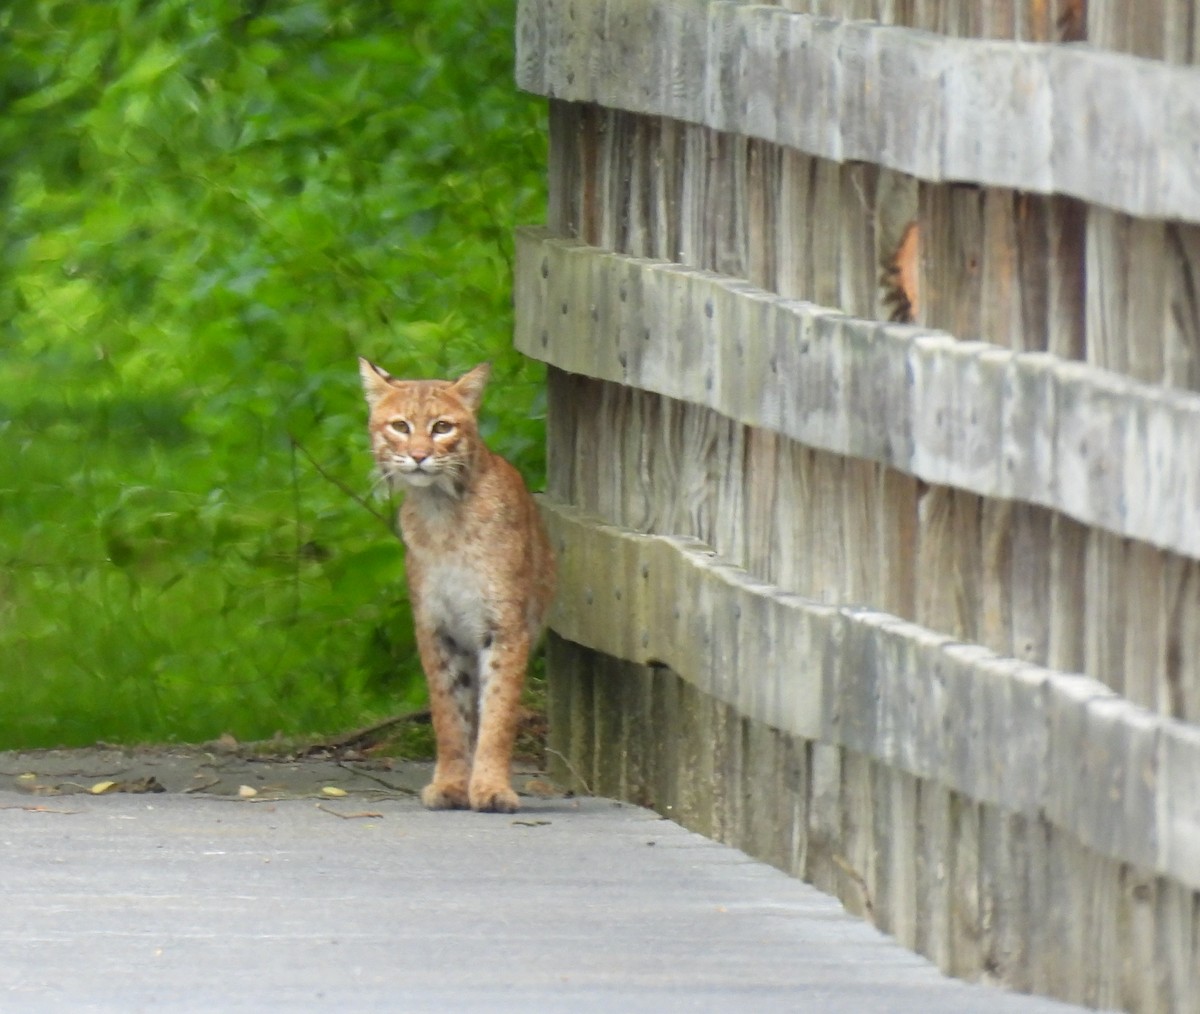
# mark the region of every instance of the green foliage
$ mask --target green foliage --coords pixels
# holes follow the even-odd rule
[[[512,10],[508,4],[253,0],[31,0],[0,10],[0,557],[0,747],[76,744],[95,740],[204,739],[228,731],[242,739],[341,727],[414,704],[423,694],[402,589],[402,553],[388,526],[393,505],[369,497],[372,483],[355,357],[363,353],[399,375],[447,376],[489,358],[495,367],[483,425],[490,443],[536,483],[542,472],[540,375],[511,349],[511,228],[543,216],[541,109],[512,86]]]

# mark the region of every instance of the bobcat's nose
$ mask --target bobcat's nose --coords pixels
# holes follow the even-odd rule
[[[409,455],[413,462],[418,465],[422,464],[429,456],[428,452],[412,451]]]

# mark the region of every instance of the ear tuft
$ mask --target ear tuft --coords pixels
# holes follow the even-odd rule
[[[472,412],[477,412],[482,401],[484,389],[490,376],[491,367],[489,363],[482,363],[462,376],[451,385],[451,389],[464,403]]]
[[[370,362],[363,357],[359,357],[359,368],[365,394],[369,405],[374,406],[387,391],[393,378],[386,371]]]

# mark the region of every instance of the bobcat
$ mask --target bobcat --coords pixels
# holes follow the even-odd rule
[[[529,655],[541,631],[555,587],[554,556],[536,506],[516,468],[482,443],[475,418],[491,368],[483,363],[456,380],[400,380],[362,358],[360,371],[369,408],[369,431],[374,458],[384,479],[407,490],[399,517],[419,653],[428,684],[438,754],[433,779],[421,794],[423,804],[430,809],[464,808],[510,813],[518,809],[518,798],[511,786],[511,756],[517,728],[520,696]]]

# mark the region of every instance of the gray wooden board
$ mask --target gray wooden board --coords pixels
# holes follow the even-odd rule
[[[867,161],[930,181],[950,180],[1073,196],[1138,216],[1200,221],[1200,70],[1087,47],[954,38],[908,28],[853,21],[833,21],[772,6],[703,0],[520,0],[517,37],[517,84],[538,94],[682,120],[779,143],[826,159]]]
[[[595,520],[571,508],[543,500],[543,511],[561,553],[560,591],[550,624],[558,636],[636,664],[665,664],[699,690],[785,733],[854,751],[1011,813],[1042,814],[1100,854],[1164,873],[1193,888],[1200,887],[1195,841],[1200,833],[1200,737],[1196,729],[1127,702],[1094,679],[1008,660],[980,646],[963,644],[912,623],[876,611],[821,605],[757,580],[695,540],[643,535]]]
[[[726,276],[663,261],[626,257],[529,229],[518,232],[515,279],[516,343],[519,350],[568,372],[623,384],[713,409],[746,425],[767,428],[813,448],[877,462],[926,481],[989,497],[1019,500],[1061,512],[1078,521],[1196,559],[1200,554],[1200,395],[1141,383],[1097,367],[1043,353],[1021,353],[920,328],[853,318],[814,304],[778,297]]]

